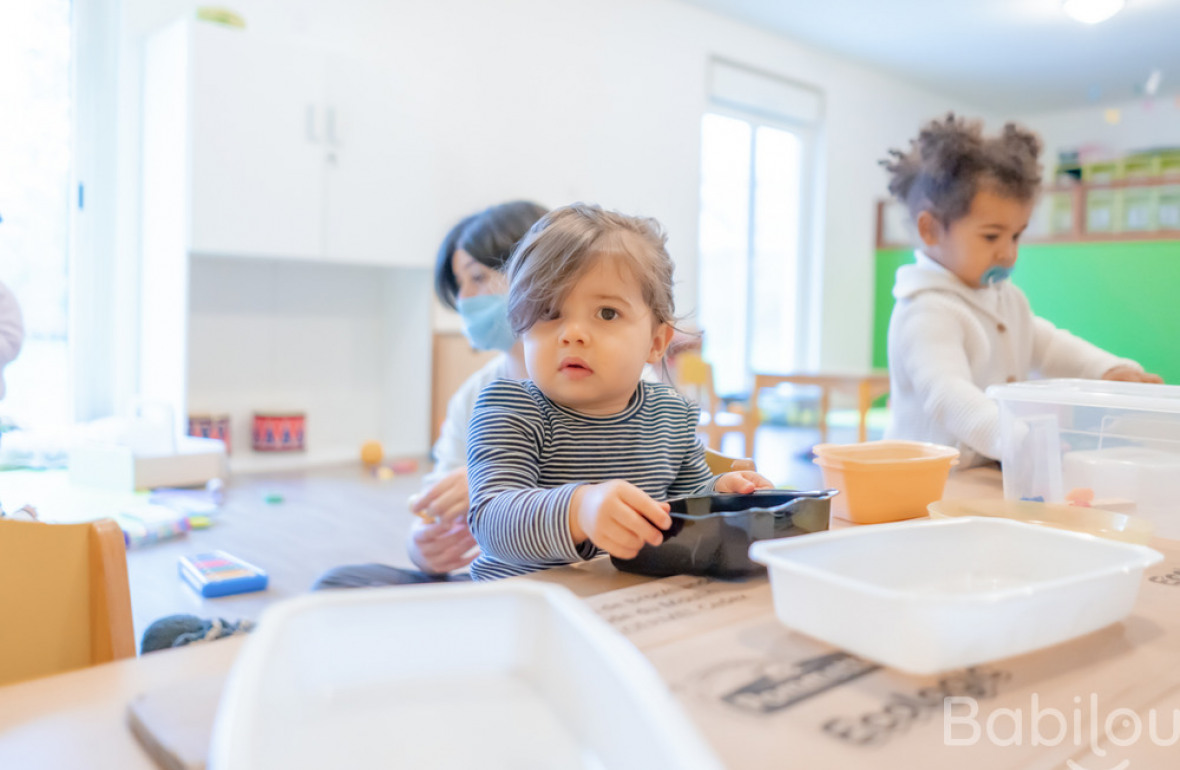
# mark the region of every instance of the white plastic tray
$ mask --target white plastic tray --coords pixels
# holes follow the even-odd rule
[[[865,658],[912,673],[931,674],[1025,653],[1091,632],[1123,618],[1132,610],[1144,569],[1162,560],[1162,555],[1151,548],[1007,520],[967,517],[868,526],[752,544],[750,558],[768,566],[777,616],[785,625]]]
[[[563,587],[514,581],[489,585],[450,585],[326,592],[283,602],[268,610],[235,663],[217,713],[210,755],[212,770],[388,767],[509,769],[546,768],[721,768],[720,763],[668,691],[660,677],[637,649]]]

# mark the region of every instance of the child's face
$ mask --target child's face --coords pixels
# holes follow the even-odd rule
[[[539,321],[522,336],[528,373],[544,394],[557,403],[585,414],[608,415],[623,411],[636,389],[645,364],[659,362],[674,332],[668,324],[656,323],[628,266],[616,258],[602,257],[580,278],[562,304],[556,318]]]
[[[1004,197],[983,186],[976,194],[966,215],[945,227],[929,211],[923,211],[918,218],[918,228],[926,254],[950,271],[968,286],[980,288],[982,275],[991,267],[1012,268],[1016,262],[1018,240],[1028,224],[1034,202]]]

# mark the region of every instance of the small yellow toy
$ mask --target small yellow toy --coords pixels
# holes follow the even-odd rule
[[[371,468],[380,465],[384,456],[384,452],[382,444],[374,440],[365,442],[362,446],[360,455],[362,463],[366,466]]]

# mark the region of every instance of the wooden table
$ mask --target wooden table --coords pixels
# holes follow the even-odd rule
[[[164,687],[207,681],[228,671],[244,640],[233,639],[191,646],[0,688],[0,768],[36,767],[40,770],[81,767],[129,770],[156,768],[125,725],[126,704],[138,694]],[[565,585],[581,597],[593,597],[612,590],[642,584],[648,579],[615,571],[605,559],[555,570],[528,578]],[[952,475],[945,497],[998,497],[1003,493],[999,471],[975,469]],[[744,768],[749,749],[734,742],[725,746],[712,717],[694,708],[687,709],[715,745],[722,759]],[[1140,622],[1123,635],[1130,641],[1140,634],[1148,663],[1164,660],[1159,654],[1160,639],[1168,640],[1168,629]],[[1056,767],[1061,763],[1047,764],[1043,751],[1007,756],[1030,758],[1011,767]],[[970,767],[989,767],[990,755],[979,750],[962,754]],[[667,666],[667,648],[647,649],[640,645],[659,670]],[[902,766],[882,755],[866,755],[863,766],[888,767]],[[1108,677],[1105,659],[1094,661],[1097,678]],[[771,616],[762,620],[759,634],[776,627]],[[1112,632],[1110,655],[1118,651],[1119,632]],[[766,592],[764,577],[760,586],[750,582],[751,590]],[[1165,701],[1168,697],[1166,683],[1158,683]],[[798,766],[820,766],[800,759]],[[1156,593],[1163,593],[1156,575]],[[1173,556],[1180,544],[1171,543]],[[1060,677],[1061,671],[1045,673]]]
[[[832,391],[854,391],[858,400],[859,422],[858,440],[862,442],[867,439],[867,415],[873,401],[889,392],[889,374],[885,369],[868,372],[848,373],[824,373],[756,374],[745,428],[747,455],[754,456],[753,448],[757,428],[759,423],[758,399],[760,390],[784,383],[819,387],[821,391],[818,425],[821,443],[826,441],[828,433],[827,419]]]

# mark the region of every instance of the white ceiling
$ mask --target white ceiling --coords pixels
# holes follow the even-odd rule
[[[1180,0],[1127,0],[1126,7],[1110,20],[1091,27],[1064,16],[1059,0],[818,0],[684,0],[690,4],[724,14],[811,46],[885,71],[936,92],[957,97],[986,109],[1016,115],[1137,99],[1153,68],[1164,74],[1156,97],[1170,98],[1180,92]]]

